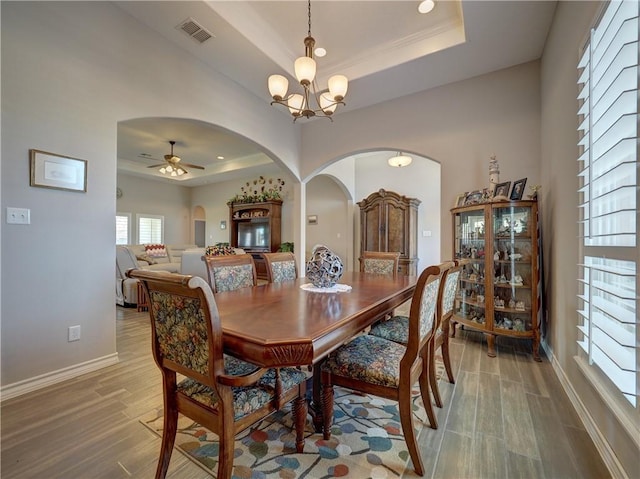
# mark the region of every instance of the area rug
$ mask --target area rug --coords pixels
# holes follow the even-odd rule
[[[236,437],[233,479],[256,479],[271,478],[294,479],[298,478],[321,479],[338,477],[382,479],[400,477],[408,465],[409,455],[402,431],[397,403],[373,396],[356,394],[336,386],[334,390],[334,423],[330,440],[324,441],[321,433],[315,433],[310,418],[307,422],[303,454],[295,451],[295,437],[290,409],[277,412]],[[218,436],[180,414],[175,446],[182,452],[212,475],[216,477],[219,448]],[[429,424],[416,383],[412,394],[414,423],[418,433]],[[140,421],[161,437],[163,422],[162,406],[141,417]],[[438,367],[439,378],[442,369]]]

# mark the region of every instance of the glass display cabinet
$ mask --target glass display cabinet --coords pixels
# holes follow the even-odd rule
[[[495,336],[507,336],[532,340],[533,358],[540,362],[539,349],[540,338],[539,327],[539,290],[537,203],[534,199],[508,202],[491,202],[451,209],[453,218],[454,257],[464,264],[456,297],[452,324],[459,323],[471,329],[484,332],[487,336],[489,357],[495,357]]]

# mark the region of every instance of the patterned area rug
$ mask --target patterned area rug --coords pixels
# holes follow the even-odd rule
[[[322,434],[314,432],[310,419],[307,423],[304,452],[299,454],[295,450],[295,434],[289,409],[278,412],[236,436],[233,479],[253,479],[274,478],[293,479],[297,478],[320,479],[339,477],[380,479],[400,477],[406,468],[409,456],[402,431],[397,403],[372,396],[354,394],[347,390],[336,387],[334,391],[335,397],[335,412],[331,440],[322,440]],[[215,477],[217,472],[218,449],[218,436],[180,414],[176,442],[176,447]],[[413,392],[414,426],[420,431],[428,422],[417,384]],[[141,417],[140,421],[161,437],[163,423],[162,406]],[[438,377],[441,377],[442,366],[438,361]]]

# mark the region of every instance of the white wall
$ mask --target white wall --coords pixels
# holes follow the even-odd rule
[[[541,179],[542,187],[540,199],[545,261],[546,289],[549,329],[546,341],[552,353],[552,359],[561,379],[569,391],[588,427],[594,431],[594,439],[611,469],[632,478],[638,477],[640,470],[640,453],[637,434],[632,438],[626,431],[624,423],[637,430],[640,418],[625,400],[618,405],[601,397],[577,366],[573,357],[577,352],[577,325],[578,223],[578,186],[577,107],[577,62],[581,44],[586,38],[600,6],[599,2],[560,2],[550,31],[541,66],[542,143]],[[612,407],[622,413],[619,418],[612,413]]]
[[[253,140],[295,172],[299,171],[300,130],[287,117],[268,105],[267,98],[258,98],[204,65],[109,2],[78,2],[1,2],[2,85],[2,212],[7,206],[31,208],[31,225],[2,227],[2,298],[1,379],[3,388],[56,372],[68,374],[67,368],[115,358],[114,218],[115,214],[117,123],[123,120],[141,117],[183,117],[219,125]],[[29,187],[28,149],[34,148],[88,160],[88,192],[79,193]],[[67,327],[80,324],[83,338],[77,342],[67,342]],[[167,74],[167,64],[181,75]]]
[[[193,243],[193,237],[191,213],[191,189],[169,181],[161,182],[124,174],[117,174],[117,185],[123,192],[123,196],[117,200],[117,213],[131,213],[132,231],[131,243],[137,243],[137,231],[136,218],[137,214],[164,216],[164,244],[182,244]]]
[[[516,180],[527,177],[528,185],[540,183],[540,95],[539,86],[540,64],[536,61],[425,91],[363,109],[345,113],[336,117],[333,122],[315,122],[303,125],[302,131],[304,164],[301,172],[302,178],[308,177],[324,165],[338,160],[354,152],[382,149],[408,151],[440,162],[442,191],[440,209],[441,220],[440,250],[442,258],[452,257],[452,246],[450,210],[458,193],[488,187],[488,169],[490,155],[496,154],[501,170],[500,180]]]
[[[305,258],[310,259],[313,247],[317,244],[324,244],[340,257],[346,270],[351,270],[353,262],[352,253],[349,247],[353,232],[353,226],[349,212],[349,200],[345,195],[344,189],[339,186],[333,178],[325,175],[320,175],[315,177],[307,183],[306,195],[307,199],[306,206],[306,215],[317,215],[318,222],[314,225],[306,224]]]

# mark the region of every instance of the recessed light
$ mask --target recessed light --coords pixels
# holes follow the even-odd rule
[[[218,161],[219,160],[223,160],[224,158],[224,156],[217,156]]]
[[[325,56],[327,52],[325,51],[327,50],[321,47],[319,47],[314,50],[314,52],[315,56],[320,57],[320,58]]]
[[[419,13],[424,14],[431,12],[435,6],[435,4],[434,0],[424,0],[419,3],[418,9]]]

